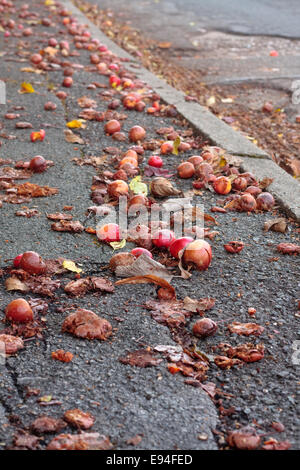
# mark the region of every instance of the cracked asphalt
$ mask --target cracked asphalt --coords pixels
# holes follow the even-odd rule
[[[299,365],[292,364],[293,342],[300,339],[299,317],[295,317],[299,295],[299,260],[294,256],[279,255],[277,260],[270,261],[276,254],[275,247],[280,241],[299,243],[297,227],[291,220],[287,234],[263,232],[263,223],[273,215],[268,213],[247,214],[230,212],[216,215],[218,235],[212,242],[213,260],[211,267],[203,273],[194,272],[191,280],[176,278],[172,281],[179,298],[216,297],[216,305],[209,316],[220,325],[217,334],[206,340],[199,340],[199,349],[210,355],[214,346],[221,342],[229,342],[234,345],[247,341],[229,334],[226,325],[233,321],[249,321],[248,307],[257,308],[256,321],[266,329],[257,342],[263,342],[267,351],[262,361],[223,371],[212,362],[207,379],[217,384],[218,392],[214,403],[203,390],[186,385],[183,377],[168,373],[166,359],[156,367],[141,369],[122,364],[117,360],[121,355],[142,345],[175,344],[167,327],[155,322],[143,306],[146,300],[156,298],[156,288],[150,285],[118,286],[113,294],[91,295],[72,299],[61,288],[53,299],[48,299],[47,327],[42,338],[28,341],[24,349],[0,366],[0,448],[11,448],[17,427],[26,429],[35,418],[43,414],[61,418],[66,409],[77,408],[91,412],[97,419],[92,429],[108,436],[116,449],[133,449],[126,441],[137,434],[143,435],[143,439],[134,449],[207,449],[224,448],[226,431],[254,423],[258,430],[281,440],[290,440],[293,449],[299,448]],[[0,51],[8,52],[0,61],[0,79],[6,82],[7,104],[1,106],[1,132],[17,136],[12,140],[1,138],[0,158],[18,160],[40,154],[56,164],[43,173],[34,175],[30,182],[58,188],[60,193],[51,197],[34,199],[27,207],[39,209],[40,216],[29,218],[15,216],[18,205],[4,203],[0,210],[1,230],[0,268],[5,269],[16,255],[27,250],[37,251],[45,258],[65,257],[74,261],[84,270],[84,274],[103,275],[116,280],[106,268],[112,254],[111,248],[99,244],[94,237],[84,232],[80,234],[59,233],[51,230],[46,214],[61,211],[65,205],[72,205],[74,220],[85,221],[87,208],[92,205],[90,190],[92,179],[98,172],[93,167],[76,165],[71,159],[78,157],[84,159],[91,155],[101,156],[106,146],[120,146],[124,151],[130,145],[128,141],[118,143],[105,135],[102,122],[88,121],[86,129],[77,132],[85,141],[84,146],[66,143],[63,132],[67,121],[76,118],[80,110],[76,100],[84,95],[97,100],[97,111],[105,110],[107,102],[99,97],[99,89],[89,89],[88,85],[94,81],[108,84],[107,77],[85,70],[75,70],[73,88],[67,89],[68,97],[64,105],[54,96],[63,76],[61,69],[43,74],[21,73],[20,68],[30,66],[28,58],[14,53],[18,44],[19,50],[37,52],[47,44],[48,37],[66,34],[58,17],[38,1],[31,1],[29,9],[50,17],[55,24],[50,27],[32,24],[34,35],[20,47],[20,37],[0,38]],[[60,332],[66,313],[78,306],[92,310],[110,321],[114,329],[112,338],[106,342],[82,340]],[[146,127],[148,138],[155,138],[157,127],[174,125],[180,127],[179,121],[131,111],[123,126],[124,131],[137,124]],[[30,129],[15,129],[15,122],[2,118],[15,106],[24,106],[19,120],[31,122],[34,130],[45,128],[47,136],[43,142],[30,143]],[[202,195],[194,196],[194,203],[203,204],[207,213],[220,196],[205,190]],[[223,243],[238,239],[247,244],[241,254],[232,256],[224,251]],[[47,407],[39,405],[37,396],[28,394],[28,389],[39,389],[39,396],[51,395],[62,404]],[[74,354],[73,362],[66,364],[51,359],[51,351],[64,349]],[[6,305],[19,294],[6,292],[2,277],[0,295],[1,320]],[[20,95],[17,90],[25,79],[34,86],[36,93]],[[71,62],[89,65],[89,51],[80,51],[80,57],[68,57]],[[278,436],[270,427],[272,420],[284,423],[285,431]],[[167,157],[166,168],[173,170],[182,157]],[[44,103],[50,100],[58,104],[55,112],[44,112]],[[190,190],[190,181],[176,180],[177,188]],[[39,441],[43,450],[53,435]],[[235,409],[228,416],[220,411],[221,407]],[[199,434],[206,435],[206,440],[199,440]],[[145,151],[145,161],[152,152]],[[191,155],[191,151],[184,154],[184,159]],[[274,215],[282,215],[277,208]],[[74,278],[70,273],[65,280]]]

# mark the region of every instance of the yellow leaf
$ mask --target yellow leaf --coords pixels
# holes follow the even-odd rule
[[[173,149],[172,153],[176,155],[178,155],[178,148],[181,142],[181,140],[179,136],[175,139],[175,140],[173,144]]]
[[[54,0],[45,0],[45,6],[51,6],[55,4]]]
[[[86,122],[85,120],[79,119],[78,120],[74,120],[70,121],[66,124],[68,128],[84,128],[85,126],[84,127],[84,122]]]
[[[214,105],[216,101],[215,96],[212,96],[206,100],[206,105],[209,107]]]
[[[24,82],[21,85],[21,87],[19,91],[19,93],[34,93],[35,91],[33,87],[30,83]]]
[[[126,243],[126,239],[121,240],[123,241],[117,242],[111,242],[109,243],[111,247],[112,247],[114,251],[122,248],[125,247]]]
[[[82,269],[78,268],[74,262],[70,260],[64,260],[62,265],[63,265],[64,268],[72,272],[78,273],[78,274],[82,272]]]
[[[45,395],[47,396],[43,396],[39,398],[39,402],[44,402],[46,403],[51,401],[52,399],[52,395]]]
[[[147,196],[148,192],[148,189],[146,184],[141,181],[141,177],[140,175],[132,179],[129,185],[130,189],[135,193],[133,194],[142,194],[146,196]]]

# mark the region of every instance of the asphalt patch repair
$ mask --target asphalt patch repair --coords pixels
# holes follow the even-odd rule
[[[275,206],[268,211],[223,210],[226,197],[218,195],[207,182],[202,189],[192,188],[191,179],[176,178],[176,166],[191,156],[203,153],[204,139],[195,135],[185,122],[144,84],[134,82],[134,75],[126,76],[144,97],[146,113],[126,109],[121,103],[112,105],[127,89],[109,84],[110,73],[105,75],[89,60],[94,51],[74,47],[73,35],[68,33],[68,15],[54,3],[31,2],[29,9],[21,8],[21,17],[8,7],[10,17],[32,29],[30,40],[16,27],[8,28],[11,34],[1,38],[1,50],[5,52],[0,66],[1,78],[6,84],[7,103],[1,109],[1,168],[41,155],[55,164],[40,173],[31,172],[29,183],[57,190],[38,197],[18,189],[25,182],[5,175],[1,180],[1,286],[2,333],[23,338],[24,346],[1,365],[0,385],[1,447],[9,449],[85,449],[213,449],[245,446],[249,448],[297,448],[299,421],[297,414],[297,364],[293,363],[294,346],[299,336],[297,295],[299,264],[296,247],[290,256],[275,248],[283,242],[299,246],[299,227]],[[95,236],[95,227],[102,219],[92,207],[104,208],[111,201],[105,190],[123,155],[132,144],[127,137],[130,129],[137,124],[146,129],[147,134],[139,161],[140,170],[144,169],[150,155],[160,153],[160,145],[168,139],[157,131],[163,128],[186,144],[176,156],[174,144],[171,153],[162,156],[171,184],[205,208],[205,234],[213,253],[211,265],[204,271],[191,270],[192,278],[182,278],[176,262],[165,249],[151,248],[154,258],[175,275],[170,282],[177,294],[166,301],[157,298],[174,292],[165,283],[122,284],[108,267],[114,250]],[[5,321],[5,309],[10,302],[19,297],[27,299],[34,314],[34,322],[26,325]],[[30,275],[12,264],[17,255],[29,250],[37,251],[45,261],[48,270],[41,275]],[[100,332],[97,339],[79,338],[70,319],[78,311],[97,321]],[[71,224],[67,231],[52,230],[53,214],[72,214]],[[114,139],[103,131],[109,118],[120,119],[124,135]],[[194,324],[207,316],[216,326],[210,335],[195,335]],[[288,228],[283,232],[264,231],[264,224],[272,218],[285,218]],[[96,103],[86,109],[97,109],[96,119],[81,121],[83,96]],[[101,57],[106,64],[117,64],[119,74],[127,65],[103,50]],[[223,246],[233,240],[244,241],[243,250],[236,254],[227,252]],[[63,71],[70,67],[74,70],[72,88],[62,87]],[[115,286],[111,293],[100,289],[94,278],[104,278]],[[48,47],[53,48],[43,53],[44,66],[33,64],[29,57]],[[70,291],[70,282],[87,278],[83,291]],[[30,133],[45,129],[45,140],[30,141]],[[56,48],[47,44],[52,36],[70,42]],[[7,281],[12,278],[24,287],[7,291]],[[35,93],[19,93],[23,82],[31,84]],[[216,172],[224,172],[230,158],[218,162]],[[65,132],[69,128],[76,137],[73,143],[67,140]],[[82,32],[75,41],[83,44],[88,34]],[[31,123],[31,128],[15,126],[17,121]],[[142,180],[149,187],[153,178],[144,174]],[[67,98],[62,100],[55,95],[60,91],[67,91]],[[129,251],[136,246],[128,241],[122,251]],[[43,106],[50,101],[57,106],[50,111]],[[25,212],[33,209],[38,211],[27,217]],[[13,113],[21,115],[13,119],[6,116]],[[15,216],[21,208],[25,215]],[[64,265],[65,259],[74,263]],[[244,326],[251,323],[260,327]]]

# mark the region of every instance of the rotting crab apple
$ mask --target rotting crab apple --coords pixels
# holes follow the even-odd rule
[[[118,242],[121,240],[120,233],[119,225],[114,223],[109,223],[97,228],[96,227],[96,232],[97,238],[101,241],[108,243],[114,242]]]
[[[46,265],[41,256],[37,253],[33,251],[27,251],[22,254],[19,265],[20,268],[29,273],[35,275],[39,275],[44,273],[46,269]]]
[[[6,319],[11,321],[23,323],[28,322],[33,320],[33,312],[29,304],[26,300],[22,298],[18,298],[10,302],[7,306],[5,310]]]
[[[214,321],[209,318],[203,318],[201,319],[196,321],[194,325],[192,330],[194,335],[198,337],[202,338],[213,335],[217,330],[217,325]]]
[[[173,257],[178,259],[179,257],[179,252],[185,248],[189,243],[193,242],[193,238],[189,237],[182,237],[177,239],[172,242],[169,248],[170,253]]]
[[[152,240],[154,245],[159,248],[169,248],[169,247],[174,240],[175,238],[174,232],[168,229],[163,229],[156,231],[153,235]]]
[[[113,198],[117,199],[121,196],[127,196],[129,191],[128,184],[123,180],[116,180],[108,184],[108,188],[107,189],[109,196],[113,197]]]
[[[216,193],[219,194],[225,195],[229,193],[231,190],[231,183],[230,179],[224,176],[218,176],[213,183],[213,187]]]
[[[188,244],[184,250],[182,257],[183,263],[188,266],[194,266],[198,270],[204,270],[208,268],[211,262],[212,258],[212,250],[210,244],[204,240],[200,239],[197,239],[192,242]]]
[[[260,210],[268,211],[269,210],[274,206],[275,202],[274,197],[268,192],[263,192],[259,194],[256,199],[257,209]]]

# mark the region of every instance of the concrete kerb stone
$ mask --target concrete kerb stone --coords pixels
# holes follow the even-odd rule
[[[214,115],[207,109],[195,102],[185,102],[185,94],[175,89],[140,65],[134,58],[110,39],[95,25],[69,0],[60,1],[76,20],[88,26],[93,36],[106,44],[111,51],[118,56],[128,60],[126,68],[135,73],[138,78],[142,80],[158,93],[164,102],[174,105],[179,113],[192,125],[195,130],[211,141],[213,145],[223,148],[231,154],[243,157],[243,170],[254,173],[259,180],[268,177],[275,178],[269,189],[282,208],[300,223],[300,186],[298,182],[273,162],[270,156]]]

